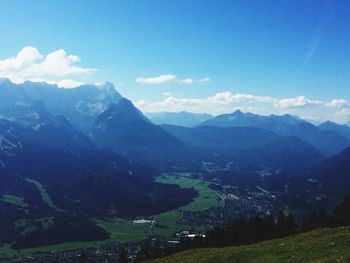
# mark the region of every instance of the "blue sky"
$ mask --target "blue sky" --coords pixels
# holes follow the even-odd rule
[[[63,48],[65,55],[74,55],[80,57],[81,61],[73,60],[69,62],[79,68],[92,69],[75,74],[68,70],[66,75],[55,74],[51,71],[49,76],[42,74],[33,77],[48,80],[71,79],[78,82],[91,83],[107,80],[114,83],[120,92],[146,110],[154,110],[154,106],[166,110],[170,109],[161,104],[169,96],[183,101],[185,110],[191,99],[205,100],[218,94],[229,92],[233,94],[248,94],[259,97],[271,97],[282,100],[304,96],[304,101],[312,102],[316,101],[329,102],[333,99],[350,100],[350,2],[345,0],[333,1],[316,0],[222,1],[189,0],[165,1],[148,0],[128,1],[11,1],[0,1],[0,31],[2,36],[0,44],[0,61],[8,59],[15,56],[22,48],[30,46],[36,48],[44,58],[37,57],[38,61],[43,60],[46,55]],[[254,110],[254,106],[262,111],[269,111],[269,105],[242,105],[238,103],[219,110],[204,107],[195,111],[206,111],[218,113],[240,107]],[[301,103],[301,110],[311,112],[305,105],[319,105],[315,103]],[[0,62],[0,73],[6,76],[8,71],[2,70]],[[27,73],[20,78],[31,78]],[[350,111],[345,112],[350,116]]]

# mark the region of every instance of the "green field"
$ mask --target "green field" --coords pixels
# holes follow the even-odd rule
[[[97,223],[111,233],[111,240],[123,242],[141,240],[151,234],[170,237],[176,232],[181,230],[194,228],[198,231],[204,231],[204,229],[200,227],[189,226],[180,224],[178,221],[181,219],[183,211],[201,211],[211,207],[220,207],[224,205],[224,202],[220,196],[213,190],[208,187],[208,183],[200,180],[190,178],[190,173],[179,173],[175,174],[167,174],[156,178],[157,182],[172,184],[177,184],[183,188],[189,188],[194,187],[198,192],[198,196],[194,201],[187,205],[178,209],[159,214],[155,216],[156,220],[151,233],[150,224],[142,224],[136,225],[130,220],[126,220],[117,218],[107,221],[98,220]]]
[[[222,207],[224,203],[223,199],[213,190],[208,187],[208,183],[198,179],[192,179],[187,175],[178,174],[176,175],[164,175],[156,178],[157,182],[172,184],[177,184],[183,188],[193,188],[198,191],[198,197],[195,198],[194,201],[187,205],[176,210],[171,211],[158,215],[156,221],[155,227],[153,229],[153,233],[158,235],[165,236],[172,236],[176,232],[187,229],[194,229],[197,231],[204,231],[204,229],[200,227],[193,226],[183,225],[178,222],[181,219],[183,211],[202,211],[209,208],[214,207]]]
[[[56,206],[53,202],[50,196],[46,190],[42,185],[41,183],[35,180],[30,178],[26,178],[25,180],[30,183],[34,184],[40,193],[44,202],[50,207],[57,211],[58,212],[63,212],[63,210]]]
[[[96,247],[105,243],[107,243],[103,241],[98,241],[94,242],[68,242],[61,244],[33,248],[17,250],[12,249],[8,243],[0,247],[0,262],[14,262],[32,258],[35,254],[42,253],[46,253],[62,251],[78,249],[85,248]]]
[[[220,207],[224,205],[224,202],[220,196],[213,190],[208,187],[208,183],[200,180],[190,178],[190,173],[177,173],[176,175],[172,174],[172,175],[167,174],[156,178],[157,182],[172,184],[177,184],[183,188],[189,188],[194,187],[198,192],[198,196],[194,201],[187,205],[178,209],[159,214],[155,216],[156,220],[151,233],[150,224],[135,224],[130,220],[128,220],[117,218],[107,221],[97,220],[98,224],[106,229],[111,235],[111,240],[115,241],[124,242],[139,240],[143,239],[152,233],[153,234],[163,236],[171,236],[176,232],[181,230],[194,228],[198,231],[204,231],[204,228],[183,225],[177,222],[181,219],[183,211],[201,211],[211,207]]]
[[[109,221],[96,220],[98,225],[106,229],[110,234],[110,241],[126,242],[138,240],[142,240],[150,235],[150,224],[136,224],[129,220],[117,218]]]
[[[176,176],[161,176],[156,178],[156,182],[171,184],[176,184],[183,188],[189,188],[193,187],[194,189],[198,191],[198,197],[194,201],[187,205],[181,208],[181,210],[186,211],[201,211],[211,207],[220,207],[224,205],[223,199],[213,190],[208,187],[208,183],[198,179],[193,179],[186,176],[182,176],[178,175]]]
[[[3,194],[1,200],[8,203],[24,208],[28,207],[28,204],[25,203],[23,198],[18,197],[13,195],[7,194]]]
[[[177,184],[183,188],[189,188],[194,187],[199,193],[197,198],[192,202],[185,206],[175,210],[156,215],[156,222],[152,229],[152,234],[163,236],[171,236],[176,232],[181,230],[194,228],[190,226],[183,225],[178,222],[181,218],[183,211],[200,211],[212,207],[216,207],[223,206],[224,202],[220,196],[215,191],[208,188],[208,183],[197,179],[192,179],[189,173],[179,173],[177,174],[166,174],[156,178],[157,182],[172,184]],[[149,223],[145,224],[134,224],[132,220],[118,218],[107,220],[101,220],[95,219],[96,223],[107,230],[110,234],[109,240],[89,242],[68,242],[61,244],[18,250],[12,250],[9,244],[3,245],[0,249],[0,259],[9,258],[23,259],[32,256],[33,254],[45,252],[54,252],[74,249],[94,247],[102,245],[112,241],[122,242],[137,241],[143,239],[151,234],[151,228]],[[56,206],[43,186],[37,181],[27,178],[27,180],[35,185],[40,192],[44,201],[51,207],[59,211],[63,211]],[[32,231],[33,227],[30,222],[23,219],[15,222],[16,227],[22,228],[24,234],[28,231]],[[23,200],[14,196],[7,196],[6,199],[21,206],[25,204]],[[52,223],[49,218],[38,219],[43,225]],[[204,231],[204,229],[199,227],[193,227],[198,231]]]
[[[94,247],[103,245],[113,241],[125,242],[141,240],[150,235],[150,224],[135,224],[130,220],[117,218],[109,221],[95,220],[98,225],[106,229],[110,234],[110,238],[102,241],[82,242],[66,242],[62,244],[52,245],[33,248],[17,250],[13,250],[9,244],[6,244],[0,247],[0,263],[5,262],[5,259],[11,259],[11,261],[20,260],[31,258],[34,254],[41,253],[55,252],[69,250]],[[35,226],[23,218],[15,222],[16,227],[21,229],[21,233],[25,234],[28,232],[36,230]],[[36,220],[36,221],[41,223],[44,227],[49,225],[51,223],[50,218],[44,218]]]
[[[344,228],[321,229],[281,239],[263,242],[248,246],[244,246],[221,248],[211,248],[191,250],[153,261],[155,263],[171,263],[175,262],[188,263],[224,263],[228,262],[243,263],[265,263],[296,262],[300,263],[307,262],[330,262],[350,262],[350,227]]]

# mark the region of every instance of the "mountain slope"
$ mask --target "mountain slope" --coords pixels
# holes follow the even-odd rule
[[[12,107],[18,105],[24,105],[38,101],[42,101],[45,105],[48,111],[53,115],[63,115],[72,123],[74,127],[87,134],[96,117],[104,111],[112,104],[121,99],[121,95],[119,94],[111,83],[106,83],[99,85],[85,85],[72,89],[59,88],[55,85],[44,83],[30,82],[28,81],[21,84],[15,84],[7,79],[1,79],[0,84],[0,108]]]
[[[336,123],[330,121],[326,121],[318,126],[319,129],[323,131],[331,131],[337,133],[346,138],[349,140],[350,140],[350,127],[346,125],[340,125]]]
[[[200,124],[203,126],[234,127],[254,127],[269,130],[285,136],[296,136],[318,148],[323,151],[326,155],[330,156],[340,152],[350,145],[350,141],[341,135],[332,131],[324,131],[320,130],[309,122],[300,119],[287,114],[281,116],[275,115],[265,116],[249,113],[244,113],[238,110],[231,114],[223,114]]]
[[[317,180],[318,184],[317,191],[327,195],[330,200],[331,197],[339,200],[345,195],[349,194],[350,184],[350,148],[348,148],[341,153],[335,156],[324,161],[317,166],[310,172],[305,174],[304,178]]]
[[[36,135],[36,131],[29,130],[19,125],[6,121],[0,121],[0,181],[2,181],[0,188],[5,192],[16,191],[16,195],[21,193],[11,182],[24,180],[28,178],[34,179],[46,186],[56,203],[60,204],[67,210],[71,210],[67,207],[73,206],[72,211],[84,211],[85,207],[94,211],[103,210],[107,211],[110,204],[114,204],[121,215],[151,213],[145,204],[138,208],[136,203],[130,207],[128,206],[135,202],[151,202],[155,207],[149,206],[150,210],[158,209],[162,206],[153,202],[158,200],[156,196],[150,197],[146,196],[148,192],[158,185],[154,181],[154,177],[158,172],[139,164],[130,162],[119,155],[110,151],[102,150],[81,150],[77,152],[71,152],[63,148],[53,147],[46,140],[40,141]],[[78,204],[73,201],[82,200]],[[162,200],[168,199],[162,196]],[[138,200],[138,196],[143,197]]]
[[[177,156],[184,147],[180,141],[160,127],[152,123],[128,100],[123,98],[117,103],[111,106],[97,118],[92,129],[92,139],[98,147],[111,149],[116,152],[134,159],[145,160],[154,164],[158,163],[170,158],[178,158]]]
[[[261,116],[256,114],[250,113],[244,113],[240,110],[236,110],[236,111],[230,114],[222,114],[215,117],[202,123],[201,124],[201,125],[206,126],[229,127],[252,127],[256,126],[258,122],[265,120],[265,116]]]
[[[63,115],[57,116],[53,116],[45,107],[44,103],[41,101],[35,101],[35,102],[22,105],[17,105],[10,107],[0,109],[0,116],[7,120],[21,125],[29,129],[25,130],[28,135],[33,136],[32,140],[37,139],[38,143],[42,143],[60,148],[65,148],[66,150],[75,151],[82,149],[93,149],[94,146],[91,140],[81,132],[75,129],[69,121]]]
[[[334,209],[343,198],[345,196],[349,194],[350,184],[350,147],[341,153],[325,160],[313,167],[304,171],[300,174],[291,178],[286,182],[287,188],[289,193],[295,196],[301,206],[313,209],[319,209],[323,208],[329,210]]]
[[[214,154],[213,159],[228,161],[232,161],[232,165],[245,164],[256,168],[263,165],[276,169],[282,168],[285,169],[301,169],[319,163],[324,157],[320,151],[311,145],[295,137],[290,137],[282,136],[266,130],[248,127],[234,127],[228,128],[205,126],[201,126],[193,128],[187,128],[178,126],[162,125],[164,129],[181,140],[189,146],[203,149]]]
[[[214,117],[208,114],[200,114],[183,111],[179,112],[165,112],[149,113],[145,113],[145,116],[149,119],[155,124],[161,125],[164,124],[174,125],[188,127],[193,127],[198,125],[203,122],[212,118]]]
[[[106,238],[106,234],[89,218],[106,218],[115,216],[124,217],[130,217],[155,214],[182,206],[191,201],[196,195],[195,190],[183,189],[177,186],[155,183],[154,178],[159,172],[128,160],[113,152],[105,150],[93,150],[81,149],[77,151],[68,151],[65,144],[60,147],[53,147],[51,142],[46,137],[42,138],[40,131],[29,129],[17,124],[4,120],[0,120],[0,244],[4,242],[10,243],[15,242],[15,248],[58,243],[63,241],[84,240],[93,240]],[[26,234],[22,234],[23,229],[15,224],[20,220],[25,220],[26,224],[35,224],[35,229]],[[46,229],[42,222],[43,218],[50,218],[50,228]],[[43,232],[50,233],[56,233],[51,236],[43,235]],[[93,233],[87,237],[84,233],[89,233],[90,229]]]
[[[280,239],[273,240],[246,246],[218,248],[209,248],[190,250],[167,257],[152,261],[150,262],[165,263],[171,262],[194,263],[218,263],[223,262],[251,263],[291,262],[349,262],[350,258],[350,227],[340,228],[320,229],[313,231]]]

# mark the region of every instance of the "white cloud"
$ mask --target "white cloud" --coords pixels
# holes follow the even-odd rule
[[[349,107],[350,105],[348,101],[349,100],[341,99],[335,99],[331,100],[328,104],[327,102],[327,106],[331,107],[335,107],[340,108]]]
[[[170,92],[164,92],[161,94],[165,97],[173,96],[172,95],[172,93]]]
[[[143,100],[136,102],[136,105],[146,112],[167,111],[177,111],[186,110],[196,112],[206,112],[214,114],[229,112],[233,107],[237,107],[239,106],[243,107],[242,103],[248,104],[257,103],[273,103],[275,99],[271,97],[265,96],[256,96],[248,94],[233,94],[230,92],[221,92],[208,97],[204,99],[192,98],[179,98],[172,96],[167,96],[164,100],[156,102],[148,102]]]
[[[210,78],[209,77],[205,77],[203,78],[202,78],[196,81],[200,83],[206,82],[209,82],[210,80]]]
[[[239,109],[265,115],[274,114],[284,114],[288,113],[293,115],[297,115],[305,119],[319,122],[329,120],[341,123],[345,123],[350,121],[350,105],[339,110],[338,104],[346,100],[343,99],[334,99],[328,102],[324,102],[319,100],[312,100],[304,96],[300,96],[292,98],[284,98],[280,99],[269,96],[258,96],[250,94],[235,93],[228,92],[220,92],[205,98],[179,98],[170,94],[160,101],[151,102],[142,100],[135,103],[143,112],[158,112],[163,111],[178,112],[183,110],[200,113],[209,113],[214,115],[233,112],[234,110]]]
[[[187,79],[182,79],[178,81],[179,83],[186,84],[192,84],[193,83],[193,79],[191,78],[185,78]]]
[[[202,83],[210,81],[210,77],[206,77],[196,80],[192,78],[190,78],[178,79],[176,75],[170,74],[164,74],[166,75],[161,75],[153,77],[140,77],[136,78],[136,82],[141,84],[150,85],[155,85],[171,83],[176,83],[185,84],[189,85],[195,83]]]
[[[340,110],[335,113],[335,119],[340,123],[350,123],[350,108],[344,108]]]
[[[76,66],[76,63],[80,62],[80,58],[75,55],[69,55],[62,49],[51,52],[45,56],[40,53],[38,49],[29,46],[23,48],[17,55],[0,61],[0,76],[7,78],[16,83],[20,83],[28,80],[33,81],[37,80],[56,83],[60,86],[72,87],[81,82],[67,79],[61,79],[64,77],[82,77],[97,71],[93,68],[87,68]]]
[[[175,75],[167,74],[166,75],[162,75],[155,77],[138,77],[136,80],[137,83],[151,85],[155,85],[168,83],[173,81],[177,78],[176,77]]]
[[[331,1],[329,1],[327,5],[323,6],[326,7],[315,29],[310,42],[309,46],[306,51],[300,63],[292,75],[292,79],[296,78],[298,74],[302,72],[302,71],[311,61],[316,52],[320,45],[327,28],[327,26],[331,20],[334,14],[334,6],[331,6]]]
[[[67,79],[66,80],[62,80],[58,82],[57,83],[58,87],[65,88],[74,88],[82,85],[85,83],[81,82]]]
[[[305,96],[299,96],[294,98],[289,98],[278,100],[275,101],[275,106],[283,109],[294,108],[309,106],[314,105],[319,105],[324,103],[322,101],[314,100],[307,99]]]
[[[8,58],[9,59],[0,60],[0,71],[2,75],[10,74],[13,72],[22,70],[29,67],[35,63],[37,61],[42,59],[43,57],[36,48],[30,47],[24,47],[16,56]]]

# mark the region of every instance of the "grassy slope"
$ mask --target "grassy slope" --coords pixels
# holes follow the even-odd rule
[[[1,200],[8,203],[19,206],[23,208],[29,207],[27,206],[29,205],[25,203],[23,198],[8,194],[3,194],[1,199],[0,197],[0,201]]]
[[[25,180],[30,183],[34,184],[40,193],[44,202],[50,207],[57,211],[58,212],[63,212],[65,211],[61,209],[56,206],[53,202],[50,196],[44,187],[39,182],[35,180],[30,178],[26,178]]]
[[[214,248],[191,250],[176,254],[176,255],[153,261],[159,263],[177,262],[190,263],[208,263],[213,262],[217,263],[224,262],[240,263],[249,262],[249,263],[274,262],[278,263],[283,262],[350,262],[350,227],[345,228],[321,229],[281,239],[269,241],[247,246],[220,248]]]

